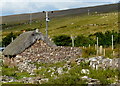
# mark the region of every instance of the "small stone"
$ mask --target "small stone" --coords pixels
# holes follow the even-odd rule
[[[62,69],[61,67],[57,69],[57,72],[60,74],[64,73],[63,72],[63,67]]]
[[[83,74],[89,74],[90,71],[87,69],[82,69],[81,72]]]
[[[80,77],[83,79],[88,79],[88,76],[82,76],[84,77]]]

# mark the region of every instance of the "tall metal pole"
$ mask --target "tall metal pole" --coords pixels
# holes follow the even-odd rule
[[[48,37],[48,22],[50,21],[48,15],[49,12],[47,11],[43,11],[43,13],[46,13],[46,27],[45,31],[46,33],[46,37]],[[49,11],[52,13],[53,13],[53,11]]]
[[[30,12],[29,17],[29,23],[31,26],[32,20],[32,14],[30,8],[29,10],[29,14]]]
[[[46,33],[46,37],[48,37],[48,21],[46,21],[46,31],[45,29]]]
[[[32,13],[30,13],[30,26],[32,22]]]
[[[49,22],[48,16],[48,12],[46,10],[46,37],[48,37],[48,20]]]
[[[114,49],[113,42],[113,34],[112,37],[112,51]]]

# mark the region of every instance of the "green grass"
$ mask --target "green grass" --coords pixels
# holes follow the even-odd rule
[[[6,66],[2,66],[2,75],[13,76],[15,76],[15,71],[17,71],[17,68],[8,67]]]
[[[12,68],[4,66],[3,66],[2,70],[3,68],[3,72],[2,76],[3,75],[11,76],[19,80],[20,79],[24,77],[33,77],[40,76],[42,78],[49,78],[49,81],[47,82],[42,83],[45,84],[69,84],[67,85],[76,84],[87,84],[86,81],[88,80],[83,80],[80,78],[84,76],[88,76],[88,77],[93,79],[97,79],[99,80],[101,84],[110,84],[116,82],[116,78],[117,80],[116,75],[117,77],[120,72],[117,70],[109,69],[105,69],[107,70],[101,69],[95,70],[89,67],[89,63],[82,63],[79,65],[76,64],[78,63],[71,62],[70,67],[71,65],[71,69],[69,71],[67,68],[65,71],[63,67],[63,72],[64,72],[63,74],[59,74],[56,72],[56,68],[55,71],[49,68],[51,67],[55,67],[57,68],[62,67],[67,63],[65,62],[66,63],[62,62],[56,62],[58,63],[54,63],[49,65],[49,63],[43,64],[39,64],[39,67],[43,67],[40,69],[35,70],[35,74],[36,72],[35,76],[31,76],[26,72],[20,72],[16,69],[18,68]],[[91,74],[82,74],[81,71],[83,69],[89,69],[90,73]],[[15,82],[12,82],[8,83],[4,83],[7,84],[25,84],[23,83]],[[55,73],[54,76],[51,76],[52,71],[53,72]],[[55,77],[55,76],[57,76],[56,80]],[[49,72],[47,71],[52,70]],[[67,71],[67,69],[68,70],[68,74]]]
[[[90,70],[90,74],[88,76],[92,78],[94,78],[100,80],[101,84],[110,84],[115,82],[115,76],[118,76],[119,72],[118,70],[113,70],[107,69],[105,70],[99,69],[97,70]],[[110,80],[106,79],[109,78],[110,78]]]
[[[51,73],[55,71],[50,68],[52,67],[56,67],[56,69],[55,70],[60,67],[62,67],[66,64],[65,63],[64,61],[59,61],[61,62],[53,63],[34,63],[37,67],[37,68],[41,67],[41,69],[34,70],[36,71],[34,72],[38,75],[35,76],[40,75],[41,75],[42,78],[43,76],[47,78],[49,77],[50,78],[51,77]],[[48,71],[48,70],[50,70],[49,74]],[[58,75],[56,72],[55,75]]]
[[[52,78],[54,77],[50,78],[49,82],[46,83],[49,84],[70,84],[68,85],[73,84],[87,84],[86,81],[87,80],[83,80],[79,77],[85,76],[89,76],[87,77],[94,79],[98,79],[99,80],[101,84],[110,84],[116,82],[116,78],[117,80],[116,76],[118,76],[119,72],[118,70],[114,70],[108,69],[105,70],[101,69],[95,70],[89,67],[88,64],[89,63],[82,63],[79,65],[74,65],[69,71],[69,73],[65,73],[61,75],[60,76],[59,74],[57,79]],[[81,71],[83,69],[89,69],[90,73],[91,74],[82,74]]]
[[[117,47],[112,50],[112,49],[111,45],[110,47],[105,48],[107,47],[103,47],[102,52],[102,54],[98,53],[98,56],[103,56],[106,58],[111,58],[111,59],[115,58],[119,58],[118,55],[119,52],[118,51],[119,47]],[[82,57],[87,58],[93,57],[97,56],[97,49],[96,51],[95,46],[94,46],[89,47],[91,48],[87,47],[86,48],[80,47],[82,50]],[[104,55],[104,48],[105,49],[105,57]],[[115,55],[113,57],[113,50],[114,52]]]
[[[51,63],[41,63],[43,62],[39,63],[33,63],[31,64],[35,64],[37,68],[42,67],[40,66],[49,67],[56,67],[54,66],[58,67],[62,67],[65,63],[65,61],[59,61],[61,62]]]
[[[24,77],[35,77],[33,76],[32,76],[27,72],[24,71],[24,72],[17,71],[19,70],[15,67],[12,67],[2,66],[2,73],[3,77],[4,75],[13,77],[17,79],[20,79]]]
[[[113,30],[117,31],[118,29],[118,25],[114,23],[118,21],[118,15],[114,15],[111,13],[109,13],[109,16],[100,16],[94,15],[96,16],[90,15],[91,16],[83,15],[82,16],[76,15],[72,15],[61,17],[56,18],[52,18],[50,22],[49,23],[49,36],[51,37],[63,34],[70,35],[79,35],[81,34],[88,35],[92,33],[99,32],[99,31],[104,32],[107,30]],[[43,33],[45,33],[45,22],[44,20],[40,20],[42,21],[37,23],[32,23],[32,25],[29,24],[25,25],[17,26],[13,27],[10,29],[3,30],[3,37],[7,35],[7,34],[11,32],[20,33],[21,31],[22,30],[30,28],[29,29],[39,28],[39,30]],[[100,26],[91,26],[87,24],[106,24],[108,25]],[[40,27],[40,24],[42,24],[42,27]]]

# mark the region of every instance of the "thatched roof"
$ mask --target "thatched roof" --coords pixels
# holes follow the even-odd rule
[[[38,40],[43,40],[48,46],[52,47],[56,47],[56,45],[50,41],[47,37],[43,36],[43,34],[39,32],[33,31],[27,31],[29,32],[25,32],[23,33],[19,36],[11,43],[7,46],[3,52],[3,55],[12,56],[16,55],[23,52],[23,51],[29,47],[33,44]]]

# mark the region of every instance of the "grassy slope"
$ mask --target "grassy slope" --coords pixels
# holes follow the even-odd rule
[[[117,31],[118,29],[118,25],[114,23],[117,23],[118,19],[118,15],[116,13],[116,15],[112,13],[105,13],[110,15],[106,16],[102,16],[104,15],[100,16],[94,15],[95,16],[91,15],[89,16],[85,15],[81,16],[77,15],[72,15],[61,17],[56,18],[52,18],[50,22],[49,23],[49,35],[52,37],[58,35],[64,34],[69,35],[79,35],[81,34],[88,35],[92,33],[94,33],[100,31],[105,32],[107,30],[113,30]],[[19,26],[12,27],[11,29],[3,30],[3,37],[7,35],[8,33],[13,32],[17,33],[21,31],[22,30],[29,28],[39,28],[41,32],[45,33],[45,21],[43,20],[40,22],[35,22],[31,24],[33,25],[28,24]],[[109,24],[107,25],[101,26],[103,25],[97,26],[91,26],[87,24]],[[40,27],[40,23],[42,24],[42,28]],[[67,26],[65,27],[61,28],[63,27],[61,26]]]
[[[113,30],[113,29],[117,31],[118,29],[117,23],[115,26],[115,22],[119,21],[118,20],[118,15],[114,15],[110,13],[109,13],[110,15],[105,17],[103,16],[89,16],[83,15],[85,16],[74,15],[56,18],[52,18],[51,21],[50,23],[49,21],[49,33],[51,37],[62,34],[73,35],[79,35],[81,34],[88,35],[92,33],[100,31],[105,32],[107,30]],[[105,77],[103,76],[107,75],[111,77],[109,78],[112,78],[110,82],[111,83],[115,82],[114,81],[115,76],[116,76],[119,74],[114,70],[112,73],[109,69],[109,72],[105,70],[102,71],[102,72],[98,70],[97,71],[93,71],[91,68],[90,71],[89,77],[91,77],[99,80],[103,83],[106,83],[106,81],[110,81]],[[45,22],[43,21],[42,20],[43,27],[41,28],[39,27],[40,23],[41,22],[35,23],[34,23],[31,25],[25,25],[17,26],[8,30],[3,30],[3,36],[4,36],[11,32],[11,31],[13,32],[17,32],[15,33],[19,32],[24,29],[29,28],[40,28],[40,31],[44,33],[45,26]],[[51,79],[52,82],[52,80],[57,83],[61,83],[61,81],[66,79],[71,78],[74,76],[71,76],[76,74],[76,75],[75,77],[78,77],[74,79],[76,79],[82,75],[80,73],[80,76],[78,75],[77,74],[79,74],[81,70],[80,68],[82,67],[77,67],[75,64],[74,68],[70,70],[70,74],[65,76],[67,77],[65,78],[64,79],[65,74],[61,75],[60,74],[60,79],[54,81],[54,79]],[[109,24],[104,26],[85,26],[88,24]],[[17,78],[21,78],[21,75],[25,75],[27,77],[29,76],[25,73],[20,73],[22,74],[17,74]],[[43,74],[41,74],[42,72],[38,70],[36,71],[40,73],[36,76],[41,75]],[[48,78],[49,74],[46,72],[45,76]],[[59,28],[62,26],[68,26],[64,28]],[[4,72],[6,73],[5,75],[9,74],[9,72]],[[10,73],[14,73],[13,74],[15,73],[11,71]],[[81,81],[79,82],[78,80],[78,83],[81,83]],[[115,72],[114,74],[113,76],[113,72]],[[77,69],[78,70],[75,70],[73,69]],[[58,64],[55,65],[58,66]],[[11,70],[9,69],[8,69],[9,71]],[[70,23],[75,23],[73,24]],[[47,67],[49,68],[48,65]],[[83,27],[80,27],[81,26]],[[98,76],[95,76],[96,75]]]

